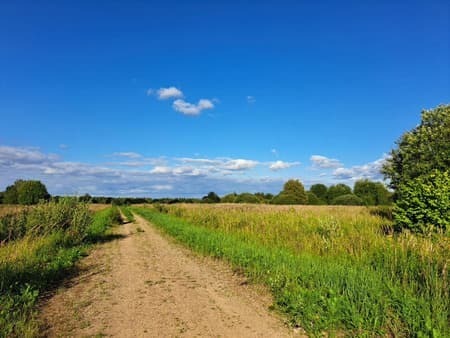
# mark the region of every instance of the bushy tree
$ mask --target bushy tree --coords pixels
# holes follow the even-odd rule
[[[261,201],[258,197],[253,194],[249,193],[242,193],[236,196],[235,203],[253,203],[257,204],[262,202]]]
[[[326,204],[327,199],[327,195],[328,189],[326,185],[322,184],[315,184],[310,187],[310,191],[315,194],[315,196],[319,199],[323,201],[323,204]]]
[[[234,203],[237,196],[237,194],[235,193],[231,193],[229,194],[228,194],[222,197],[221,200],[222,203]]]
[[[344,184],[337,184],[329,187],[327,193],[327,200],[328,204],[333,204],[333,200],[338,197],[343,195],[347,195],[352,194],[352,191],[350,187]]]
[[[317,197],[313,192],[309,191],[307,192],[308,204],[311,205],[321,205],[326,203],[324,202]]]
[[[207,195],[202,198],[202,201],[205,203],[219,203],[220,201],[220,197],[214,192],[209,192]]]
[[[269,203],[273,198],[274,197],[273,194],[269,193],[258,192],[254,194],[257,197],[261,200],[261,202],[265,203]]]
[[[441,105],[436,108],[431,110],[423,110],[421,123],[416,127],[402,135],[397,144],[397,148],[392,150],[382,169],[383,174],[390,180],[390,187],[396,190],[400,185],[424,174],[429,174],[432,170],[447,171],[450,169],[450,105]],[[399,196],[395,195],[395,199]]]
[[[447,195],[450,188],[448,177],[450,169],[450,105],[441,105],[434,109],[422,111],[421,124],[402,135],[397,144],[397,148],[392,150],[382,170],[386,178],[390,179],[390,186],[395,190],[394,197],[395,204],[394,209],[394,219],[397,226],[419,232],[427,230],[432,226],[436,229],[448,228],[448,224],[450,217]]]
[[[353,193],[357,196],[362,200],[364,205],[388,205],[390,201],[390,194],[384,185],[380,182],[374,182],[366,179],[356,181],[354,186]]]
[[[333,199],[331,204],[336,205],[362,205],[363,203],[363,201],[357,196],[353,194],[344,194],[346,195],[341,195]]]
[[[276,196],[272,200],[272,204],[307,204],[308,200],[303,184],[298,180],[294,180],[292,179],[287,181],[284,185],[283,190]]]
[[[398,192],[400,197],[396,202],[394,209],[394,218],[396,225],[402,228],[407,228],[415,232],[428,232],[432,230],[440,229],[445,232],[450,231],[450,176],[449,171],[432,170],[429,174],[422,175],[407,182],[400,185]]]
[[[7,187],[4,193],[4,204],[17,204],[28,205],[37,204],[41,200],[48,200],[50,197],[44,184],[39,181],[33,180],[18,180],[12,185]]]

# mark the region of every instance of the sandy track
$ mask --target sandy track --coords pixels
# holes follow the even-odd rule
[[[199,257],[173,242],[140,217],[136,216],[136,223],[129,223],[121,226],[119,232],[126,237],[102,245],[80,263],[81,273],[42,306],[42,320],[46,327],[44,336],[73,336],[77,337],[103,335],[121,337],[280,337],[293,335],[294,331],[286,327],[279,318],[267,310],[271,300],[264,291],[255,287],[246,285],[244,278],[233,273],[227,265],[208,258]]]

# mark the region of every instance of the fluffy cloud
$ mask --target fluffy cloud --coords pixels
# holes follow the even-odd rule
[[[333,168],[337,168],[342,166],[342,163],[338,160],[319,155],[312,155],[309,160],[313,163],[313,167],[318,168],[326,169]]]
[[[365,178],[375,180],[382,180],[382,175],[380,171],[385,161],[386,157],[387,156],[383,156],[383,157],[372,162],[363,165],[357,166],[353,166],[349,168],[342,167],[336,168],[333,172],[333,176],[335,179],[350,180],[364,179]]]
[[[286,162],[279,160],[274,162],[273,162],[269,165],[269,169],[273,171],[278,171],[280,170],[289,168],[293,166],[300,165],[300,162]]]
[[[242,159],[234,159],[228,161],[224,163],[222,167],[225,169],[232,170],[242,170],[254,168],[258,163],[257,161]]]
[[[185,115],[199,115],[203,110],[210,109],[214,108],[214,105],[212,101],[207,99],[200,99],[197,104],[190,103],[185,101],[181,99],[178,99],[173,102],[173,109]]]
[[[156,166],[149,172],[152,174],[167,174],[172,172],[172,169],[170,167],[164,166]]]
[[[170,87],[157,89],[156,93],[157,95],[160,100],[165,100],[173,98],[181,98],[184,96],[183,95],[182,91],[177,88],[173,86]]]

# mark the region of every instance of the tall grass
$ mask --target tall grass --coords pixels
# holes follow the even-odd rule
[[[203,253],[226,259],[253,279],[268,285],[274,294],[276,306],[287,314],[294,325],[300,325],[312,333],[318,334],[324,331],[361,335],[429,336],[440,337],[449,336],[449,277],[448,266],[450,254],[449,238],[444,236],[420,237],[406,233],[386,235],[391,226],[386,219],[372,215],[368,209],[363,207],[301,207],[186,205],[161,206],[159,211],[141,208],[133,209],[194,249]]]
[[[17,228],[21,229],[14,238],[9,236],[0,249],[0,337],[29,337],[38,335],[38,325],[36,319],[36,303],[40,293],[54,286],[72,270],[76,261],[85,254],[88,242],[101,237],[101,233],[106,231],[113,219],[112,214],[118,213],[117,209],[110,208],[92,215],[87,205],[79,203],[73,200],[64,200],[58,203],[54,202],[43,204],[20,213],[18,218],[9,218],[1,224],[7,224],[10,230]]]
[[[129,206],[122,206],[120,209],[125,216],[129,222],[134,222],[135,220],[132,211],[131,211]]]

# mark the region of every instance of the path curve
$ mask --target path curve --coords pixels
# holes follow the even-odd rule
[[[254,286],[247,285],[244,278],[233,273],[226,264],[209,258],[200,257],[177,244],[161,233],[141,217],[135,215],[136,221],[119,227],[118,232],[126,237],[101,245],[80,263],[81,273],[44,304],[41,310],[42,321],[46,327],[44,336],[69,336],[78,337],[102,335],[121,337],[283,337],[300,335],[287,327],[279,317],[267,310],[271,300],[265,291]]]

